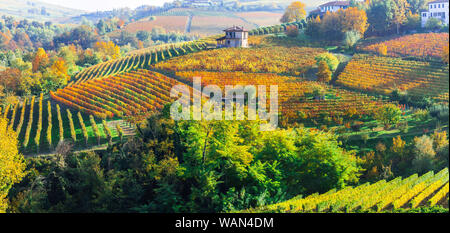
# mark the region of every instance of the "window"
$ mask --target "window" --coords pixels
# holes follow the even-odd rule
[[[428,15],[425,13],[423,13],[423,17],[426,17]]]

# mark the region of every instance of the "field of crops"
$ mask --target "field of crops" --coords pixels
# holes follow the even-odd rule
[[[399,57],[410,56],[428,59],[429,57],[440,58],[443,50],[443,47],[449,43],[449,33],[425,33],[423,34],[416,34],[404,36],[394,39],[378,43],[367,45],[360,46],[358,49],[363,51],[370,52],[376,52],[378,47],[381,45],[386,45],[387,49],[387,55]]]
[[[190,42],[174,44],[170,44],[160,47],[149,49],[145,49],[135,52],[131,55],[101,63],[83,70],[74,77],[74,82],[78,84],[79,83],[98,78],[112,76],[132,70],[148,67],[152,64],[174,57],[206,49],[207,47],[206,43],[200,41],[195,42]]]
[[[257,12],[248,12],[236,13],[236,16],[244,18],[246,20],[259,26],[270,26],[279,24],[280,22],[279,20],[281,19],[282,15],[281,13],[269,12],[261,12],[255,11]]]
[[[242,19],[237,17],[227,16],[193,16],[192,21],[190,32],[194,34],[205,35],[211,35],[222,34],[224,29],[228,28],[234,25],[244,26],[245,29],[250,30],[256,28],[256,25],[247,22]]]
[[[306,119],[304,118],[314,119],[320,116],[327,116],[331,120],[338,121],[338,118],[347,118],[356,115],[370,115],[377,108],[384,104],[384,101],[366,95],[332,87],[319,82],[307,81],[294,77],[280,76],[276,74],[251,73],[235,72],[221,72],[187,71],[181,72],[181,71],[174,74],[183,81],[188,83],[192,82],[192,77],[201,77],[202,85],[217,85],[224,91],[226,85],[255,85],[265,85],[268,93],[270,85],[278,85],[278,90],[279,110],[284,116],[293,121],[299,120],[299,112],[303,112],[301,121]],[[320,95],[314,93],[319,90]]]
[[[184,33],[185,31],[186,24],[188,20],[188,16],[158,16],[157,15],[156,20],[149,21],[151,20],[133,22],[129,24],[127,24],[123,30],[127,31],[131,33],[135,33],[139,31],[152,31],[152,29],[156,27],[163,28],[168,32],[180,32]]]
[[[449,83],[449,67],[440,63],[424,62],[404,60],[397,58],[392,58],[358,54],[354,56],[341,74],[340,74],[336,83],[348,87],[364,91],[375,92],[388,95],[395,89],[408,92],[408,94],[418,96],[430,96],[438,99],[441,101],[448,101]]]
[[[76,111],[69,109],[62,105],[56,104],[49,100],[44,100],[43,95],[26,99],[22,103],[18,103],[13,106],[8,106],[0,113],[8,119],[9,125],[18,135],[21,151],[26,154],[49,151],[55,149],[59,142],[68,139],[74,142],[81,147],[98,144],[118,137],[122,134],[120,126],[118,127],[110,125],[105,128],[106,123],[101,123],[100,119],[95,119],[85,113]]]
[[[162,109],[164,105],[176,100],[170,97],[170,92],[172,87],[181,83],[175,80],[157,73],[140,69],[138,70],[106,78],[93,80],[72,85],[51,93],[51,98],[72,108],[94,116],[100,118],[109,118],[129,116],[141,116]]]
[[[307,71],[316,64],[315,57],[319,54],[325,52],[325,50],[316,48],[298,47],[289,48],[281,47],[269,47],[265,48],[228,48],[204,51],[173,59],[153,65],[154,68],[173,71],[188,70],[228,71],[260,72],[275,73],[283,73],[293,75],[301,75]]]
[[[415,174],[407,178],[398,177],[390,181],[382,180],[372,184],[367,183],[356,187],[347,187],[341,190],[332,190],[323,194],[313,194],[304,198],[299,197],[280,203],[259,208],[243,211],[244,212],[285,212],[289,213],[310,212],[374,212],[387,211],[400,208],[416,208],[420,206],[434,206],[448,201],[449,185],[449,177],[448,168],[445,169],[436,174],[431,171],[421,176]]]

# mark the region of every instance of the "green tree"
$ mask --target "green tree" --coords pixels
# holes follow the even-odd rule
[[[20,182],[25,175],[25,162],[23,157],[18,151],[18,144],[17,135],[12,129],[8,127],[8,123],[6,119],[0,116],[0,213],[4,213],[7,208],[7,196],[13,184]]]
[[[331,71],[335,71],[337,68],[339,64],[339,61],[333,54],[329,53],[323,53],[315,57],[316,62],[319,67],[321,61],[325,61],[328,66],[328,67]]]
[[[344,36],[344,42],[343,40],[344,45],[345,45],[349,48],[353,48],[356,43],[361,39],[361,36],[359,32],[355,31],[347,31]]]
[[[318,81],[327,83],[331,81],[332,73],[329,68],[328,63],[327,65],[326,61],[323,60],[319,62],[318,71],[316,75],[317,75],[317,79]]]
[[[439,30],[442,26],[442,21],[436,18],[429,18],[426,23],[425,26],[426,29],[431,30]]]
[[[398,123],[401,118],[402,113],[401,109],[397,106],[393,104],[387,104],[375,110],[375,119],[377,119],[377,120],[385,125],[385,127],[390,127],[388,126]]]

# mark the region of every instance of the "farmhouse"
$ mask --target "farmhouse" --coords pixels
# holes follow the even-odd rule
[[[218,39],[217,38],[218,46],[219,47],[240,47],[247,48],[248,46],[248,30],[244,29],[244,27],[242,26],[234,26],[230,28],[229,28],[223,31],[227,34],[225,36]]]
[[[449,0],[436,0],[428,3],[428,10],[426,11],[421,12],[421,19],[422,27],[425,27],[427,21],[431,18],[436,18],[442,21],[443,24],[448,25],[449,23]]]
[[[321,5],[315,10],[310,12],[309,16],[312,17],[316,17],[317,15],[321,17],[327,13],[325,12],[335,12],[339,10],[340,9],[345,9],[349,7],[350,3],[350,1],[333,1]]]

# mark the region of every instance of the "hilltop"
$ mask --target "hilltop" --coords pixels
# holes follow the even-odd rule
[[[84,13],[84,11],[51,4],[33,0],[0,0],[0,15],[14,16],[14,17],[40,21],[57,21],[62,18],[75,16]]]

